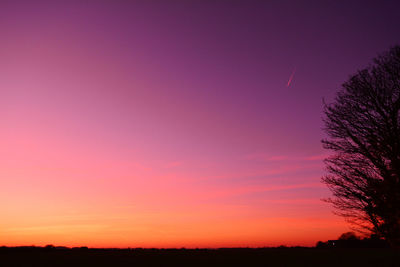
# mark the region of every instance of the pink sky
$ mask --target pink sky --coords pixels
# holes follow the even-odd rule
[[[396,28],[390,23],[396,16],[391,5],[365,6],[354,19],[352,3],[345,6],[299,5],[254,3],[214,4],[212,0],[199,3],[164,4],[160,2],[128,4],[123,1],[104,3],[72,1],[68,4],[3,1],[0,5],[0,214],[0,245],[53,245],[103,247],[188,247],[313,245],[319,240],[333,239],[349,229],[343,219],[332,214],[332,208],[320,200],[331,195],[319,179],[324,173],[322,160],[327,154],[321,149],[322,129],[322,97],[330,99],[348,76],[398,40],[393,38]],[[375,22],[370,17],[371,9],[385,14],[386,21]],[[341,32],[336,24],[344,20],[349,25]],[[368,39],[376,40],[359,48]],[[370,24],[368,31],[363,28],[366,21]],[[295,65],[296,73],[291,77]]]

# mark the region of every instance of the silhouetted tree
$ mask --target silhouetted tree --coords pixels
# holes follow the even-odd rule
[[[316,248],[322,249],[329,248],[329,246],[327,242],[319,241],[316,243]]]
[[[359,240],[359,239],[355,233],[353,232],[347,232],[342,234],[341,234],[339,238],[337,239],[340,240]]]
[[[328,137],[322,141],[324,148],[333,151],[332,155],[324,160],[329,174],[321,178],[334,195],[326,201],[333,204],[338,214],[345,217],[348,221],[356,225],[355,229],[361,232],[375,234],[384,238],[394,245],[400,245],[400,119],[399,115],[400,105],[400,46],[395,46],[387,52],[377,57],[372,65],[352,76],[343,85],[332,104],[325,104],[324,111],[325,130]]]

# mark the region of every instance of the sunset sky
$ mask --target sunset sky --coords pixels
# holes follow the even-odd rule
[[[394,1],[147,1],[0,1],[0,245],[53,245],[103,247],[195,247],[299,245],[312,246],[319,240],[334,239],[350,229],[343,219],[334,215],[332,206],[320,200],[331,195],[320,179],[324,172],[323,158],[327,155],[319,141],[324,137],[322,118],[323,97],[328,103],[351,74],[368,65],[377,54],[400,42],[399,2]]]

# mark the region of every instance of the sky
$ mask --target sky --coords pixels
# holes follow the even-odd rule
[[[189,1],[180,0],[160,1],[6,1],[0,3],[0,245],[53,245],[103,247],[256,247],[286,245],[314,246],[318,240],[335,239],[342,233],[350,230],[344,219],[335,215],[331,206],[321,200],[331,195],[320,179],[325,173],[323,160],[328,154],[319,143],[323,137],[323,101],[332,102],[342,83],[358,70],[368,66],[373,58],[400,42],[399,2],[393,1]]]

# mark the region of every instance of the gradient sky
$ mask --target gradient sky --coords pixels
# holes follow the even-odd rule
[[[349,229],[343,219],[332,214],[332,207],[320,200],[331,195],[319,179],[325,173],[322,160],[327,154],[322,148],[322,98],[331,101],[342,83],[353,73],[369,64],[372,58],[400,41],[399,3],[394,1],[195,1],[81,1],[0,1],[0,245],[53,245],[103,247],[188,247],[313,245],[319,240],[333,239]]]

